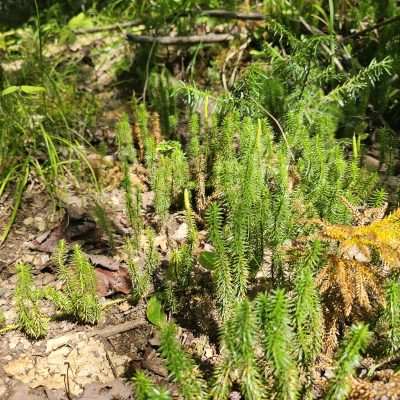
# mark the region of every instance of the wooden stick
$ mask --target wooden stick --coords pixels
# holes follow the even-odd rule
[[[137,20],[127,21],[125,22],[108,25],[91,28],[85,29],[81,29],[73,30],[73,33],[77,35],[86,34],[96,33],[106,31],[111,31],[136,26],[143,24],[143,20],[139,19],[135,19]]]
[[[173,36],[157,36],[135,35],[128,33],[127,38],[128,41],[134,43],[153,43],[163,45],[189,45],[203,43],[219,43],[228,41],[233,40],[234,36],[230,34],[207,34],[203,35],[181,36],[171,37]]]
[[[260,21],[264,20],[265,16],[261,14],[257,13],[247,13],[235,12],[227,10],[219,9],[209,10],[185,12],[178,15],[180,17],[191,15],[195,15],[202,16],[219,18],[224,19],[235,19],[239,20]],[[73,30],[74,33],[78,35],[95,33],[107,31],[111,31],[126,28],[141,25],[145,22],[141,19],[135,19],[135,20],[119,23],[96,27],[85,29],[81,29]]]
[[[226,19],[248,20],[255,21],[260,21],[265,20],[266,17],[264,15],[257,13],[247,13],[249,14],[238,12],[233,12],[233,11],[214,9],[216,10],[205,10],[199,13],[201,17],[202,16],[206,16],[219,18]]]
[[[376,29],[378,30],[387,25],[400,20],[400,15],[395,16],[382,21],[374,25],[364,29],[360,31],[340,39],[341,42],[345,42],[366,34]]]
[[[138,328],[146,324],[146,323],[145,319],[139,319],[137,320],[129,321],[119,324],[111,326],[101,329],[90,331],[87,332],[88,336],[92,337],[93,336],[100,336],[104,338],[106,338],[125,332]]]

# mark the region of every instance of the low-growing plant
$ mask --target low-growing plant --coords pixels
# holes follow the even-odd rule
[[[93,324],[97,323],[101,315],[101,308],[96,291],[96,276],[93,267],[79,245],[74,245],[70,259],[68,257],[69,250],[64,240],[60,240],[53,257],[54,262],[57,268],[57,273],[59,278],[63,283],[63,290],[60,292],[53,289],[48,290],[46,294],[62,312],[75,318],[79,321],[86,323]]]
[[[21,263],[16,264],[17,280],[15,292],[15,297],[17,316],[17,326],[30,337],[37,339],[46,335],[48,327],[48,317],[40,310],[40,301],[42,297],[41,291],[35,288],[30,267],[27,264]]]
[[[132,240],[128,239],[125,244],[125,248],[128,259],[127,263],[128,265],[128,271],[131,279],[132,287],[132,299],[135,304],[141,299],[146,296],[150,288],[152,277],[152,272],[149,268],[149,264],[147,262],[144,266],[139,266],[135,259],[137,253],[136,246],[136,239],[132,244]]]
[[[312,373],[301,368],[298,356],[302,352],[295,346],[299,336],[304,334],[292,328],[296,317],[288,308],[288,298],[283,290],[279,289],[271,295],[261,294],[253,303],[246,299],[236,303],[229,318],[224,322],[221,331],[221,358],[214,367],[212,380],[206,381],[198,368],[179,342],[175,324],[167,321],[156,298],[150,299],[147,311],[148,318],[160,331],[160,355],[164,358],[171,377],[183,398],[207,398],[227,400],[236,383],[245,399],[265,399],[272,393],[280,399],[299,399],[301,387],[308,385],[307,380],[315,383]],[[326,393],[328,399],[343,399],[350,393],[352,376],[363,352],[371,339],[367,326],[360,324],[351,327],[337,354],[334,377],[330,378]],[[140,398],[152,398],[153,393],[158,393],[163,391],[157,387],[139,370],[134,377],[135,393]]]

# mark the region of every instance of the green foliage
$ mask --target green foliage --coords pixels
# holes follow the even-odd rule
[[[257,307],[258,323],[261,328],[262,334],[262,340],[266,357],[270,361],[272,368],[276,387],[280,399],[294,399],[298,398],[299,382],[299,374],[295,360],[294,334],[290,318],[288,301],[284,291],[279,288],[274,294],[268,297],[265,295],[259,295],[257,302]]]
[[[131,279],[132,287],[132,299],[135,304],[142,298],[146,296],[150,288],[151,280],[151,272],[148,268],[147,269],[148,265],[146,265],[141,268],[135,259],[136,251],[136,241],[132,241],[132,239],[127,239],[125,246],[125,250],[128,257],[128,271]]]
[[[133,142],[131,128],[128,115],[124,113],[117,125],[116,129],[117,133],[117,140],[119,153],[119,157],[123,164],[132,163],[136,160],[136,156],[135,147],[133,146]]]
[[[322,349],[323,327],[323,320],[321,307],[318,290],[315,284],[313,276],[313,271],[319,261],[321,250],[321,244],[315,241],[310,251],[299,264],[295,285],[295,313],[294,317],[296,332],[299,348],[299,353],[301,361],[308,366],[312,366]]]
[[[149,127],[149,115],[145,104],[142,103],[138,106],[134,105],[134,110],[136,117],[139,132],[140,136],[138,139],[140,141],[139,145],[143,147],[145,164],[150,171],[151,177],[155,172],[155,163],[157,159],[157,138],[150,132]]]
[[[150,79],[149,89],[150,97],[150,101],[159,114],[162,131],[165,137],[171,137],[177,124],[177,115],[175,94],[170,82],[170,78],[167,71],[163,70],[160,74],[153,73]]]
[[[117,138],[119,153],[119,157],[122,163],[123,177],[122,184],[125,195],[125,204],[129,222],[133,231],[133,234],[135,239],[136,247],[139,247],[140,238],[143,224],[141,214],[141,193],[138,186],[132,187],[130,172],[130,164],[136,161],[136,152],[133,143],[131,127],[129,123],[128,115],[124,114],[117,126]]]
[[[252,305],[247,299],[235,306],[232,317],[225,322],[222,332],[222,347],[223,359],[215,372],[215,380],[213,386],[212,393],[213,399],[226,399],[230,392],[233,381],[237,380],[246,399],[254,400],[267,398],[266,387],[261,370],[258,365],[256,356],[254,351],[257,345],[256,322],[255,315],[252,309]]]
[[[147,240],[147,244],[145,254],[145,267],[149,272],[149,274],[153,274],[160,262],[160,257],[155,245],[155,235],[154,231],[150,228],[145,229],[145,233]]]
[[[72,255],[70,261],[67,260],[69,250],[64,240],[60,240],[58,244],[53,260],[57,268],[58,277],[64,284],[62,293],[51,290],[47,292],[47,296],[52,299],[56,306],[66,314],[74,316],[77,320],[85,323],[94,324],[98,322],[101,312],[101,307],[96,292],[96,278],[94,270],[87,257],[83,252],[78,244],[74,246]]]
[[[15,297],[17,316],[17,324],[27,335],[35,339],[41,338],[46,335],[48,327],[48,318],[40,311],[39,303],[41,296],[40,291],[34,287],[34,285],[31,270],[29,266],[23,263],[16,264],[17,280],[15,292]]]
[[[344,83],[336,88],[328,94],[328,99],[332,100],[341,101],[345,100],[347,98],[351,98],[369,86],[375,84],[386,74],[390,74],[392,63],[391,57],[387,57],[380,61],[374,59],[370,62],[369,66],[362,70],[355,76],[350,78]]]
[[[132,284],[132,299],[135,304],[141,299],[147,296],[150,289],[154,273],[160,262],[160,258],[154,243],[154,232],[148,227],[145,232],[147,240],[145,249],[143,266],[138,263],[138,247],[137,238],[128,238],[125,243],[125,249],[128,259],[128,270]]]
[[[387,329],[386,333],[389,345],[389,352],[393,354],[397,352],[400,348],[400,284],[398,280],[393,279],[388,282],[385,292],[386,298],[384,313],[384,320],[387,325]]]
[[[160,348],[162,357],[165,358],[167,367],[171,377],[179,386],[180,393],[184,399],[189,400],[194,399],[198,400],[207,398],[206,389],[206,384],[204,381],[198,368],[190,357],[185,352],[176,338],[177,331],[176,326],[172,323],[166,323],[161,325],[161,332],[160,339],[161,343]]]
[[[326,296],[322,308],[314,275],[325,273],[324,286],[330,285],[349,298],[363,297],[363,306],[369,305],[371,326],[378,326],[372,305],[380,301],[380,289],[374,274],[384,269],[374,253],[368,251],[368,269],[347,249],[329,264],[335,244],[320,245],[318,224],[325,223],[349,233],[361,228],[345,200],[362,213],[366,205],[381,207],[394,198],[377,184],[380,176],[363,168],[365,150],[378,141],[381,175],[396,173],[398,153],[396,135],[400,113],[398,68],[400,59],[399,26],[385,19],[399,15],[397,2],[275,0],[260,2],[248,1],[188,0],[85,2],[86,7],[72,0],[38,11],[33,25],[0,35],[0,49],[5,55],[0,71],[0,196],[11,190],[15,193],[10,218],[0,242],[6,240],[28,183],[39,180],[53,196],[67,170],[83,179],[89,167],[82,148],[100,139],[90,134],[98,107],[89,90],[81,90],[81,63],[44,52],[44,40],[75,41],[79,36],[72,31],[139,17],[144,35],[180,35],[214,31],[237,32],[237,20],[205,17],[202,10],[222,8],[244,12],[265,11],[267,20],[245,25],[251,39],[241,47],[239,34],[231,43],[232,51],[226,44],[170,47],[151,45],[137,46],[133,87],[143,97],[132,96],[131,117],[124,113],[116,127],[116,143],[122,167],[125,207],[132,233],[126,244],[134,303],[147,296],[153,283],[172,313],[181,314],[186,296],[212,292],[211,304],[217,305],[221,327],[221,360],[214,369],[210,392],[195,362],[183,351],[174,323],[167,322],[160,303],[153,297],[148,304],[148,319],[161,330],[161,352],[182,397],[226,399],[233,388],[238,388],[245,399],[297,399],[311,394],[314,371],[332,333],[345,332],[354,318],[361,321],[368,314]],[[101,317],[93,269],[79,246],[71,253],[62,241],[53,257],[64,286],[62,292],[50,287],[38,292],[33,286],[29,268],[19,264],[16,296],[19,326],[34,338],[45,334],[47,320],[40,312],[38,301],[44,296],[52,300],[59,310],[83,322],[95,323]],[[350,378],[369,337],[365,325],[353,326],[337,357],[336,374],[328,389],[328,399],[344,399],[350,392]],[[386,298],[382,318],[387,343],[385,350],[394,355],[400,349],[399,284],[392,275],[386,283]],[[167,270],[161,268],[155,237],[164,234],[170,212],[183,211],[188,229],[187,238],[162,259],[170,262]],[[142,173],[141,162],[145,164],[143,187],[154,192],[157,232],[144,229],[144,216],[149,226],[155,220],[141,211],[141,188],[132,184],[132,166]],[[172,397],[139,372],[134,379],[138,399],[167,399]],[[96,192],[94,214],[113,247],[119,244],[100,195]],[[222,65],[222,75],[230,73],[233,86],[221,96],[219,80]],[[205,266],[213,284],[198,274],[198,264]],[[397,260],[398,249],[382,245]],[[357,241],[354,251],[356,257],[365,250]],[[178,71],[182,84],[177,88],[176,77],[168,71]],[[11,68],[18,59],[24,60],[20,69]],[[338,313],[347,316],[336,324]],[[356,283],[350,288],[346,276]],[[123,84],[130,91],[130,78]]]
[[[360,358],[360,353],[365,350],[371,336],[366,325],[360,324],[352,327],[349,333],[347,334],[346,339],[339,352],[336,363],[335,371],[335,375],[331,382],[326,395],[326,400],[343,400],[347,398],[351,388],[351,378],[354,372],[355,367],[358,365]]]
[[[151,297],[147,304],[146,313],[148,320],[154,325],[160,328],[162,328],[166,322],[166,317],[162,310],[162,308],[161,304],[158,300],[157,297],[153,296],[154,297]]]
[[[164,220],[165,219],[173,201],[177,201],[179,195],[182,195],[183,191],[189,184],[189,176],[188,163],[179,143],[171,141],[162,143],[157,147],[158,157],[155,168],[155,172],[152,176],[152,187],[155,193],[155,199],[154,201],[156,213]]]
[[[94,208],[94,217],[96,222],[102,231],[106,234],[110,248],[114,248],[114,242],[113,227],[109,217],[108,216],[107,212],[100,199],[94,198],[95,207]]]
[[[300,399],[300,390],[308,387],[309,383],[315,384],[313,373],[302,368],[295,358],[297,341],[300,337],[290,326],[297,320],[296,312],[290,312],[288,300],[283,290],[279,289],[271,295],[259,295],[253,303],[246,299],[235,304],[229,318],[223,324],[220,337],[221,357],[213,369],[213,377],[208,387],[198,368],[184,350],[176,337],[177,333],[176,324],[167,321],[158,300],[154,297],[148,303],[147,313],[149,320],[159,328],[161,336],[160,353],[166,361],[167,367],[173,380],[177,384],[179,392],[183,398],[211,398],[215,400],[226,400],[233,389],[237,385],[245,399],[267,399],[272,393],[275,397],[285,399]],[[353,325],[337,356],[335,375],[330,379],[327,394],[328,399],[344,399],[349,393],[351,386],[351,377],[360,358],[360,352],[364,350],[370,339],[370,334],[365,324]],[[155,390],[161,391],[142,373],[138,372],[134,379],[137,398],[149,398]],[[307,354],[300,347],[299,354]],[[272,371],[272,382],[269,376]],[[309,362],[315,361],[315,356]]]
[[[150,378],[145,375],[142,371],[137,371],[134,376],[133,381],[135,390],[136,400],[168,400],[172,399],[168,393],[168,392],[154,385]]]

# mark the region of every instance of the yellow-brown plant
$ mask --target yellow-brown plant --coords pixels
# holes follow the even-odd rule
[[[319,272],[316,278],[321,293],[326,299],[326,321],[328,325],[327,343],[335,347],[337,331],[340,323],[346,318],[359,318],[363,313],[372,311],[376,306],[384,304],[383,284],[388,273],[400,267],[400,208],[383,218],[387,203],[378,208],[361,210],[353,206],[343,198],[344,203],[353,214],[356,225],[348,225],[330,224],[319,221],[321,227],[320,238],[335,245],[330,250],[327,263]],[[373,251],[378,255],[382,263],[377,263]]]

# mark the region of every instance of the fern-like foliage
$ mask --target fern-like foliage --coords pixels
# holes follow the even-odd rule
[[[294,335],[289,312],[289,303],[284,291],[279,288],[272,296],[263,295],[259,295],[257,299],[257,306],[258,324],[262,333],[262,340],[267,360],[271,363],[276,389],[280,399],[285,400],[290,400],[297,399],[299,394],[299,374],[295,360]]]
[[[185,399],[202,399],[227,400],[234,387],[239,390],[244,399],[256,400],[270,398],[289,399],[310,398],[310,389],[315,382],[312,374],[300,366],[305,363],[298,364],[296,355],[297,351],[295,346],[299,337],[290,326],[296,322],[296,312],[290,312],[289,302],[283,290],[279,289],[270,295],[260,295],[252,302],[246,299],[236,303],[229,318],[222,325],[220,339],[221,356],[213,369],[213,376],[208,385],[192,359],[184,350],[176,338],[177,328],[174,323],[165,321],[165,316],[154,320],[161,332],[161,354],[165,360],[171,377],[176,384],[181,397]],[[371,339],[371,335],[364,324],[353,325],[345,338],[336,357],[335,373],[328,383],[325,398],[335,400],[345,399],[351,390],[352,376],[363,352]],[[153,399],[151,396],[168,395],[155,385],[142,373],[137,372],[134,379],[136,396],[140,399]],[[161,313],[153,310],[153,318]],[[298,354],[303,354],[301,348]]]
[[[133,163],[136,159],[136,152],[133,143],[132,133],[128,115],[124,114],[121,118],[117,125],[117,140],[120,160],[124,163]]]
[[[263,399],[267,398],[266,384],[257,361],[254,350],[257,344],[256,325],[256,320],[252,305],[248,300],[244,300],[236,306],[231,317],[225,323],[222,332],[222,348],[223,358],[216,369],[212,394],[213,399],[220,400],[226,399],[229,394],[233,382],[237,381],[245,398],[250,400]]]
[[[392,270],[398,267],[400,254],[399,250],[400,238],[399,210],[395,210],[391,215],[382,218],[388,204],[384,202],[380,207],[361,209],[351,204],[345,199],[341,199],[350,211],[357,225],[334,225],[323,222],[320,237],[331,244],[330,253],[327,264],[318,272],[317,283],[326,301],[326,318],[331,324],[328,334],[332,339],[327,342],[335,343],[332,337],[336,335],[339,321],[343,322],[345,318],[376,310],[378,305],[385,305],[384,286],[384,280],[388,272],[376,260],[375,253],[379,255],[382,262]]]
[[[171,400],[172,398],[167,391],[163,389],[158,387],[152,382],[150,378],[145,375],[142,371],[137,371],[133,379],[134,386],[136,398],[138,400]]]
[[[67,314],[73,315],[76,319],[85,323],[95,324],[99,320],[101,312],[101,307],[96,292],[96,278],[94,270],[87,257],[83,252],[78,244],[73,247],[73,253],[69,263],[67,263],[67,255],[69,250],[66,245],[64,240],[61,240],[58,245],[53,258],[60,279],[64,285],[62,295],[52,290],[47,292],[48,296],[52,299],[57,307]]]
[[[16,264],[17,280],[15,292],[15,297],[17,316],[17,322],[19,327],[29,336],[35,339],[41,338],[46,335],[48,327],[48,318],[41,312],[39,302],[41,296],[40,291],[35,288],[33,282],[31,270],[29,266],[23,263]]]
[[[190,357],[185,352],[176,338],[177,331],[176,326],[172,323],[165,323],[161,328],[160,343],[161,355],[166,361],[167,367],[173,380],[178,384],[180,393],[185,400],[201,400],[207,398],[206,384],[202,377],[198,368]]]
[[[335,370],[335,375],[330,384],[326,396],[326,400],[342,400],[346,399],[351,389],[351,379],[355,368],[358,364],[361,356],[361,352],[364,351],[371,338],[371,336],[366,325],[360,324],[352,327],[345,340],[338,354]]]
[[[179,143],[177,142],[166,142],[160,144],[157,149],[159,154],[154,174],[152,174],[151,184],[155,194],[155,198],[154,203],[157,214],[163,219],[165,219],[172,202],[178,200],[178,196],[182,194],[184,189],[188,186],[189,178],[189,174],[188,163]]]
[[[143,224],[140,212],[141,212],[140,208],[141,204],[140,199],[140,190],[138,186],[132,187],[132,183],[130,173],[130,164],[136,160],[135,148],[133,144],[132,133],[127,114],[124,114],[117,126],[117,138],[119,154],[119,157],[122,163],[123,179],[122,184],[125,195],[125,202],[128,218],[136,240],[137,245],[138,247]]]
[[[222,230],[222,213],[218,204],[214,203],[208,208],[206,218],[208,222],[209,230],[209,236],[215,248],[216,258],[215,270],[213,274],[217,299],[220,305],[221,315],[223,320],[228,317],[232,308],[234,297],[234,291],[233,280],[230,262]]]
[[[145,229],[145,234],[147,241],[145,252],[145,267],[149,274],[152,275],[158,266],[160,262],[160,257],[155,244],[155,233],[153,229],[149,228]]]
[[[149,264],[146,264],[141,268],[138,264],[135,259],[136,253],[136,244],[128,239],[125,244],[125,250],[128,258],[127,262],[128,268],[128,272],[131,279],[132,287],[132,299],[135,304],[142,298],[146,296],[150,288],[151,279],[152,275],[152,271],[148,269]]]
[[[373,85],[381,79],[383,75],[391,73],[390,72],[392,64],[392,60],[389,56],[380,61],[374,59],[370,62],[369,66],[362,70],[355,76],[347,80],[344,84],[340,85],[329,93],[326,97],[330,100],[342,101],[347,98],[356,96],[356,94],[370,85]]]
[[[309,252],[300,263],[295,284],[295,313],[294,318],[297,338],[300,350],[299,355],[303,363],[308,366],[312,366],[320,352],[322,348],[323,328],[323,320],[322,309],[318,289],[314,280],[313,272],[319,261],[321,253],[321,246],[320,242],[316,241]]]
[[[384,310],[384,321],[386,324],[386,335],[388,340],[389,348],[389,352],[393,354],[399,351],[400,347],[400,284],[398,280],[392,278],[387,284],[385,290],[385,296],[386,300]]]

